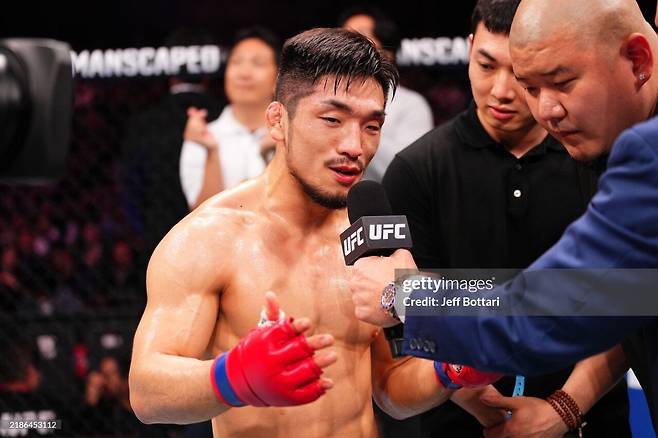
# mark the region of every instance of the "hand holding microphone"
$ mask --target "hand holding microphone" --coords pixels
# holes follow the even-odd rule
[[[406,217],[392,215],[392,209],[384,189],[381,185],[373,181],[362,181],[351,187],[347,200],[348,214],[352,225],[340,235],[346,264],[353,266],[350,278],[350,286],[357,319],[385,328],[385,332],[393,356],[401,355],[401,344],[403,333],[398,319],[390,312],[391,305],[387,306],[387,287],[394,279],[396,269],[417,270],[416,265],[411,254],[407,249],[412,247],[411,237]],[[444,387],[454,389],[465,387],[473,388],[485,386],[500,379],[502,374],[476,371],[472,367],[435,362],[436,376]],[[393,286],[392,293],[396,292]]]
[[[350,278],[350,287],[355,308],[355,316],[359,319],[372,324],[383,327],[392,355],[396,357],[401,355],[402,345],[402,328],[395,312],[394,302],[395,298],[395,286],[393,282],[395,275],[395,270],[400,268],[415,269],[416,266],[411,255],[405,248],[411,248],[412,244],[408,223],[405,216],[392,214],[392,210],[384,188],[378,183],[366,180],[355,184],[350,190],[347,197],[347,207],[351,226],[341,234],[341,244],[346,265],[353,265]]]

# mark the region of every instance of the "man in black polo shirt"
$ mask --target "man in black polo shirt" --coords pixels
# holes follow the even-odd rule
[[[413,256],[419,268],[524,268],[556,242],[568,225],[583,213],[590,198],[595,193],[597,176],[595,169],[578,164],[533,118],[524,100],[522,87],[516,82],[510,60],[508,42],[512,19],[520,0],[479,0],[473,15],[473,30],[469,72],[475,102],[465,112],[424,136],[396,156],[386,172],[383,181],[395,213],[407,215],[414,243]],[[567,431],[566,425],[549,403],[542,400],[561,388],[568,392],[587,393],[588,401],[580,410],[588,410],[605,392],[610,382],[606,381],[608,360],[623,354],[618,346],[610,351],[583,361],[570,370],[526,380],[525,398],[515,400],[517,408],[510,421],[517,421],[524,435],[561,436]],[[584,436],[601,437],[630,437],[626,385],[622,380],[588,413]],[[451,402],[421,415],[422,436],[482,436],[482,428],[476,420]],[[507,377],[495,385],[503,395],[512,395],[514,377]]]

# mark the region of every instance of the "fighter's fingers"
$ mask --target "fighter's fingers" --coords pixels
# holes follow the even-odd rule
[[[323,389],[327,390],[332,388],[334,385],[334,383],[332,379],[326,378],[321,378],[320,381],[320,385]]]
[[[311,322],[309,318],[298,318],[300,319],[295,319],[292,323],[292,327],[294,331],[296,334],[300,334],[305,332],[311,328],[312,326]]]
[[[317,366],[321,368],[325,368],[333,364],[337,361],[337,354],[332,351],[325,353],[314,356],[314,361],[317,365]]]
[[[280,312],[280,305],[277,297],[275,293],[271,291],[267,291],[265,295],[265,308],[268,321],[278,321]]]
[[[314,350],[318,350],[334,345],[334,339],[332,335],[326,334],[317,334],[319,335],[314,335],[307,338],[307,342],[308,346]]]
[[[325,394],[326,390],[330,389],[333,385],[333,381],[329,379],[319,379],[312,382],[306,385],[295,390],[293,396],[297,403],[302,404],[309,403],[316,400],[320,397]]]

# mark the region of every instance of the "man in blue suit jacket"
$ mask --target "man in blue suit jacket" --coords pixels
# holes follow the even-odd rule
[[[586,213],[569,227],[559,242],[523,273],[501,287],[479,294],[481,298],[501,296],[510,299],[532,299],[550,315],[552,303],[572,300],[600,305],[602,300],[580,283],[554,288],[551,282],[530,281],[533,272],[544,269],[658,268],[658,117],[619,134],[625,129],[652,116],[658,101],[658,71],[654,71],[658,46],[658,38],[633,0],[525,0],[518,9],[510,35],[511,53],[516,76],[526,89],[526,98],[535,118],[566,147],[575,159],[594,161],[611,153],[598,190]],[[658,317],[575,317],[501,316],[451,317],[436,316],[408,316],[405,325],[406,354],[509,373],[536,374],[559,369],[623,341],[627,362],[633,367],[647,394],[655,428],[658,403]],[[383,327],[397,323],[381,307],[381,294],[394,269],[416,267],[408,251],[400,250],[389,258],[364,258],[355,264],[351,281],[356,317]],[[658,295],[658,285],[636,285],[637,278],[627,278],[629,300],[635,287],[654,288]],[[617,365],[610,380],[621,376]],[[548,294],[551,300],[540,300]]]

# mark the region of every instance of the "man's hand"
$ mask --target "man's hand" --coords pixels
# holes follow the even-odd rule
[[[398,249],[389,257],[367,257],[357,260],[352,268],[349,281],[356,318],[374,325],[382,327],[392,327],[400,322],[391,316],[382,308],[381,297],[384,287],[394,279],[396,269],[417,269],[410,252],[404,249]]]
[[[316,351],[333,345],[334,340],[331,335],[315,335],[307,338],[303,335],[312,327],[309,318],[288,319],[254,329],[233,348],[217,357],[211,369],[211,380],[218,398],[226,404],[233,406],[291,406],[309,403],[317,399],[334,386],[331,379],[321,378],[322,370],[337,360],[336,354],[331,352],[315,356]],[[266,297],[266,312],[268,320],[274,320],[278,317],[279,305],[275,294],[269,291]]]
[[[190,107],[187,111],[188,118],[186,124],[183,136],[184,140],[196,142],[204,147],[209,151],[217,151],[219,146],[217,141],[208,129],[208,125],[206,120],[207,112],[205,109],[198,109],[194,107]]]
[[[541,437],[541,438],[562,437],[568,432],[568,427],[548,402],[542,399],[531,397],[506,397],[494,394],[488,394],[480,398],[482,402],[491,407],[506,410],[512,414],[510,419],[495,426],[485,429],[484,436],[488,438]]]
[[[506,411],[498,408],[492,407],[483,403],[481,399],[484,395],[501,396],[497,389],[494,386],[490,385],[483,388],[476,389],[464,388],[458,390],[453,393],[450,399],[459,406],[475,417],[485,428],[500,424],[505,421],[506,415]]]

